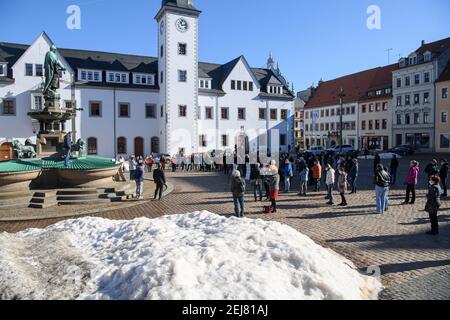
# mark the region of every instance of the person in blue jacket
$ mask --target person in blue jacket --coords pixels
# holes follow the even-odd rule
[[[65,135],[64,140],[65,159],[64,165],[65,163],[65,167],[68,167],[70,164],[71,155],[72,141],[72,132],[69,132]]]
[[[293,176],[293,168],[292,164],[289,159],[286,159],[285,165],[283,171],[284,178],[285,182],[285,192],[288,193],[290,192],[291,184],[291,179]]]

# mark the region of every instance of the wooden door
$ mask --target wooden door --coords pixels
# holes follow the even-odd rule
[[[134,155],[137,157],[143,157],[144,155],[144,142],[143,138],[139,137],[136,137],[134,143],[135,147],[135,151]]]

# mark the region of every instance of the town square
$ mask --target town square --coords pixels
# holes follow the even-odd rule
[[[0,300],[99,300],[260,301],[258,305],[230,307],[228,311],[241,316],[267,317],[270,309],[262,300],[450,300],[450,204],[447,189],[450,153],[450,97],[450,30],[444,16],[439,15],[426,33],[403,39],[400,50],[389,37],[390,4],[347,3],[349,17],[356,6],[362,8],[362,31],[353,34],[381,44],[378,61],[346,55],[345,70],[338,60],[321,70],[300,60],[307,52],[327,48],[329,60],[337,59],[329,43],[305,43],[289,67],[282,68],[291,46],[254,41],[252,53],[231,45],[242,37],[229,33],[229,52],[202,53],[202,36],[220,25],[211,19],[220,9],[242,15],[248,4],[236,11],[237,0],[218,5],[205,0],[155,0],[150,3],[136,0],[131,13],[142,7],[152,11],[144,14],[153,26],[149,49],[137,49],[142,40],[122,39],[122,47],[115,52],[100,47],[85,29],[94,26],[89,7],[103,8],[106,3],[65,3],[63,31],[54,26],[47,5],[39,9],[48,12],[48,20],[10,35],[2,25],[0,35]],[[225,310],[186,303],[178,315],[217,315]],[[450,8],[448,2],[435,0],[433,9],[440,13]],[[308,5],[313,13],[326,7],[325,3]],[[301,9],[299,2],[286,0],[286,4]],[[357,43],[346,43],[347,49],[356,50]],[[10,2],[4,8],[18,11]],[[80,45],[90,38],[90,45]],[[320,28],[333,28],[326,23]]]

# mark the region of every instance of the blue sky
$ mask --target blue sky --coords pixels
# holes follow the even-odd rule
[[[328,0],[194,0],[195,5],[203,12],[200,19],[200,61],[224,63],[244,53],[251,66],[264,67],[270,50],[279,62],[282,71],[299,91],[322,78],[325,80],[369,68],[387,64],[388,60],[386,49],[391,48],[391,64],[400,55],[406,55],[418,47],[422,39],[429,42],[450,36],[450,24],[448,19],[450,0],[344,0],[340,1]],[[161,4],[161,0],[45,0],[41,1],[19,0],[10,1],[0,0],[0,12],[6,12],[0,21],[0,41],[24,43],[31,43],[41,31],[45,30],[58,47],[84,49],[156,56],[157,27],[154,17]],[[81,30],[67,30],[66,25],[66,8],[72,4],[79,5],[82,13]],[[381,8],[381,30],[370,30],[366,27],[367,7],[374,4]]]

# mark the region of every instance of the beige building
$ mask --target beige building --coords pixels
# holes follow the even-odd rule
[[[450,85],[450,62],[449,62],[440,77],[435,83],[436,91],[436,130],[435,134],[436,138],[436,152],[441,153],[450,153],[450,123],[449,119],[450,107],[450,99],[449,95]]]

